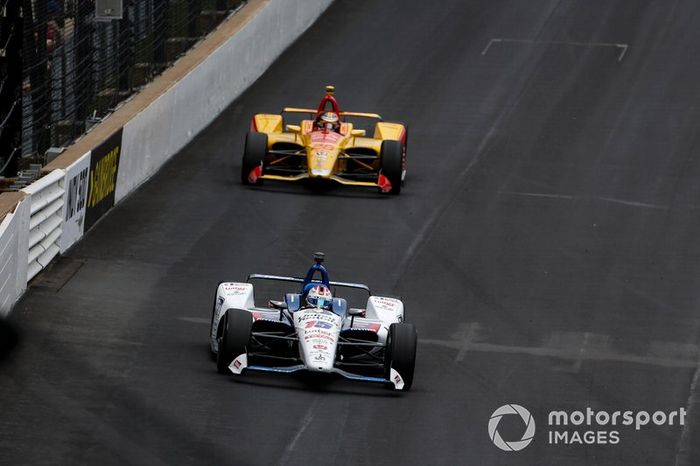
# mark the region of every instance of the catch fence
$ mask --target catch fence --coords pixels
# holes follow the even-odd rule
[[[22,160],[45,162],[45,154],[48,148],[66,146],[115,109],[117,105],[159,74],[242,4],[245,0],[123,0],[123,19],[104,21],[96,20],[95,0],[23,0],[22,95]]]

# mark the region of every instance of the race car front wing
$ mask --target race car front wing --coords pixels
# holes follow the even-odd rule
[[[240,375],[245,370],[250,370],[263,372],[284,373],[292,373],[300,371],[307,370],[307,368],[304,364],[300,364],[292,366],[276,367],[253,365],[248,366],[247,359],[247,354],[243,353],[234,359],[228,367],[231,372],[236,375]],[[333,368],[332,373],[338,374],[347,379],[361,381],[386,384],[392,384],[395,390],[402,390],[405,383],[402,376],[393,368],[390,369],[390,378],[376,377],[353,374],[338,368]]]

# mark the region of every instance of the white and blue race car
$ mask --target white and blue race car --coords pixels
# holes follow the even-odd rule
[[[304,278],[257,274],[249,275],[247,282],[223,282],[218,285],[213,306],[210,336],[211,351],[216,355],[217,368],[220,373],[232,373],[237,376],[249,370],[286,373],[305,371],[338,374],[348,379],[382,383],[402,391],[409,390],[413,381],[417,341],[415,326],[404,321],[404,303],[398,298],[373,295],[365,284],[330,281],[323,263],[323,253],[316,253],[314,263]],[[308,306],[305,298],[310,288],[320,286],[335,290],[360,290],[368,295],[365,308],[349,308],[345,298],[335,296],[325,307]],[[256,306],[253,281],[261,281],[301,283],[301,290],[297,293],[286,293],[281,301],[269,300],[264,307]],[[314,277],[320,273],[320,280]]]

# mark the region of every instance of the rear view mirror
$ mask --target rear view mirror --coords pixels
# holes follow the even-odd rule
[[[354,308],[350,308],[348,311],[348,315],[349,315],[351,319],[350,326],[352,328],[354,324],[354,321],[355,317],[363,317],[367,314],[365,309]]]
[[[366,134],[366,130],[362,129],[354,129],[351,131],[351,135],[355,137],[364,137]]]
[[[288,132],[298,133],[302,130],[301,129],[299,125],[293,125],[289,124],[285,126]]]
[[[268,304],[270,308],[281,310],[287,309],[288,307],[286,302],[282,301],[269,300]]]

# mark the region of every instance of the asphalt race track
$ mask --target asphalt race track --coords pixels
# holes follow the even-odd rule
[[[0,462],[4,464],[222,464],[700,465],[700,170],[698,138],[700,115],[700,11],[695,0],[445,0],[339,0],[251,88],[149,182],[121,204],[32,287],[13,312],[24,338],[0,371]],[[333,379],[253,374],[238,379],[218,375],[208,353],[207,338],[212,296],[219,280],[242,280],[251,272],[303,275],[317,249],[325,252],[332,279],[365,282],[374,290],[402,296],[420,337],[413,390],[401,396],[378,386]],[[334,83],[343,109],[376,112],[409,125],[409,179],[399,198],[343,187],[320,189],[269,183],[258,189],[239,184],[240,157],[251,114],[317,104],[326,83]],[[548,427],[548,412],[584,410],[600,411],[686,411],[685,425],[610,426]],[[493,410],[511,402],[527,407],[538,424],[533,442],[520,452],[503,452],[491,442],[487,427]],[[619,444],[550,444],[550,430],[573,432],[618,432]],[[520,440],[525,428],[518,416],[505,416],[497,429],[505,440]]]

